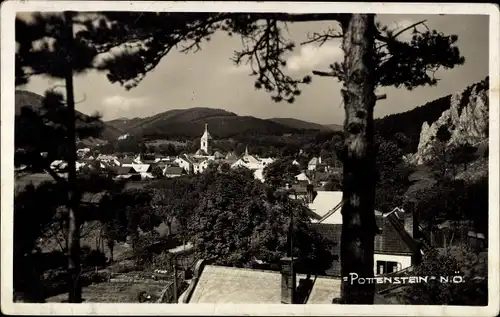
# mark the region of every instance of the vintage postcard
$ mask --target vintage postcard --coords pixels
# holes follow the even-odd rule
[[[204,315],[343,315],[496,316],[500,311],[499,246],[499,7],[492,4],[242,2],[83,1],[5,1],[1,7],[1,308],[5,314]]]

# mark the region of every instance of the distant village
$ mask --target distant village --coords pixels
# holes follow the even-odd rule
[[[222,153],[218,151],[213,151],[211,145],[212,137],[206,123],[204,132],[200,139],[200,148],[194,153],[184,153],[178,156],[167,156],[156,154],[135,155],[122,157],[112,154],[98,154],[93,156],[90,148],[82,148],[77,150],[77,156],[76,169],[78,173],[87,173],[94,171],[101,173],[111,173],[117,179],[126,179],[132,181],[145,181],[161,177],[173,178],[188,174],[197,174],[202,173],[212,164],[217,166],[226,165],[232,168],[242,167],[251,170],[255,178],[264,182],[264,168],[278,159],[271,157],[261,157],[252,154],[248,147],[243,154],[239,155],[233,152]],[[289,186],[297,187],[298,184],[309,184],[314,179],[318,185],[325,185],[330,174],[341,171],[338,167],[326,166],[322,162],[322,157],[314,157],[309,160],[306,170],[295,176],[296,183]],[[51,163],[51,169],[59,173],[65,173],[68,164],[62,160],[56,160]],[[292,164],[299,166],[299,162],[295,159]]]

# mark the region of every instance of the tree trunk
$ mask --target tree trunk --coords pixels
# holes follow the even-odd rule
[[[374,14],[353,14],[342,23],[344,35],[342,47],[345,55],[344,64],[344,87],[342,91],[345,110],[344,133],[345,133],[343,195],[344,204],[341,211],[343,220],[341,239],[341,274],[343,278],[341,302],[345,304],[373,304],[374,298],[374,283],[357,283],[361,280],[349,281],[350,273],[356,273],[359,278],[373,278],[374,252],[375,223],[374,204],[376,178],[374,145],[373,140],[373,113],[376,100],[374,74],[375,70],[374,53]]]
[[[115,245],[114,241],[110,241],[108,242],[108,246],[110,253],[110,263],[113,263],[114,259],[114,255],[113,257],[114,251],[114,243]]]
[[[73,33],[72,12],[64,12],[65,20],[65,31],[66,67],[66,74],[65,78],[66,86],[66,101],[68,109],[67,127],[68,129],[67,158],[68,162],[68,210],[69,214],[68,233],[68,270],[70,281],[70,286],[68,300],[71,303],[80,303],[82,300],[82,292],[80,280],[81,267],[80,266],[80,225],[76,208],[78,204],[76,193],[76,157],[75,114],[75,108],[73,86]]]
[[[165,224],[167,228],[167,237],[171,235],[172,234],[171,229],[171,225],[172,221],[164,221]]]

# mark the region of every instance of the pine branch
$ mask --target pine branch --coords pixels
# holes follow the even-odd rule
[[[319,43],[319,46],[321,46],[326,42],[330,40],[342,38],[343,36],[342,32],[336,32],[335,33],[333,29],[329,29],[322,34],[315,32],[312,35],[308,34],[308,40],[300,43],[302,45],[304,45],[314,43]]]

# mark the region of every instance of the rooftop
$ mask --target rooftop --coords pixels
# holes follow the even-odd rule
[[[320,217],[324,217],[337,206],[342,202],[343,193],[340,191],[317,191],[317,194],[313,202],[309,204],[309,208]],[[340,224],[342,223],[342,217],[339,209],[324,220],[323,223]]]
[[[281,273],[279,272],[241,268],[227,267],[211,265],[201,265],[195,274],[199,277],[182,296],[184,303],[212,303],[223,304],[256,303],[260,304],[271,303],[277,304],[281,303]],[[313,287],[307,299],[307,304],[331,304],[333,299],[340,296],[340,279],[327,277],[312,277]],[[297,286],[307,276],[297,275]]]

